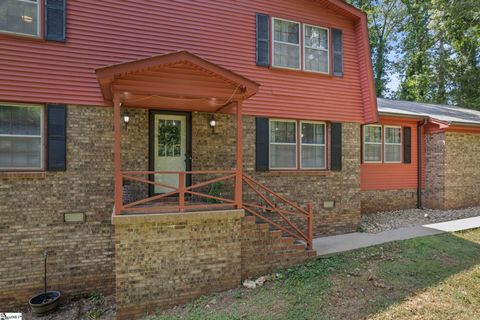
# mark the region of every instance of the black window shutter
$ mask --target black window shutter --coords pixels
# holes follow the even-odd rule
[[[342,169],[342,123],[331,123],[331,171],[341,171]]]
[[[65,42],[66,40],[66,0],[45,0],[45,34],[46,40]]]
[[[256,64],[259,66],[268,67],[270,63],[269,64],[270,56],[270,52],[269,47],[270,49],[269,40],[270,34],[269,30],[270,20],[268,15],[256,13]]]
[[[256,153],[256,171],[269,171],[269,119],[262,117],[256,117],[256,148],[255,146]]]
[[[412,143],[411,128],[409,127],[405,127],[403,130],[403,139],[404,143],[403,158],[403,162],[409,164],[412,162],[411,155],[411,141]]]
[[[47,151],[47,171],[66,171],[66,122],[67,114],[65,105],[51,105],[47,105],[47,135],[46,139]]]
[[[332,56],[333,54],[333,75],[336,76],[343,76],[343,34],[342,30],[336,29],[332,29],[332,33],[333,51]]]

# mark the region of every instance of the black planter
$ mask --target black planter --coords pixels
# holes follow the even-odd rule
[[[61,295],[60,291],[48,291],[48,292],[37,295],[33,297],[29,300],[29,304],[34,315],[44,315],[52,311],[57,308]]]

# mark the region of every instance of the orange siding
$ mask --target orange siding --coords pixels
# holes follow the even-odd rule
[[[78,0],[68,1],[67,16],[67,44],[0,35],[0,88],[0,101],[83,104],[90,105],[111,105],[104,101],[94,73],[95,68],[185,49],[262,84],[259,93],[244,104],[246,114],[325,120],[362,122],[375,120],[375,101],[368,92],[374,87],[369,69],[370,61],[365,59],[366,37],[359,21],[331,9],[331,4],[309,0],[280,0],[276,1],[230,0],[153,0],[122,1],[114,0]],[[344,31],[344,77],[340,78],[298,71],[262,68],[255,65],[255,12],[322,26],[339,28]]]
[[[397,164],[385,163],[380,164],[366,163],[361,163],[361,190],[378,190],[411,189],[417,188],[418,149],[417,138],[417,121],[410,119],[400,119],[381,117],[380,118],[379,124],[386,125],[395,125],[405,127],[410,127],[412,132],[412,162],[408,164],[401,163]],[[422,160],[424,169],[425,158],[423,149],[423,155]],[[422,170],[422,178],[425,179],[424,170]]]

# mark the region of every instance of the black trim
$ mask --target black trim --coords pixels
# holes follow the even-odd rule
[[[331,123],[331,171],[342,171],[342,123]]]
[[[269,67],[270,63],[270,19],[268,15],[257,13],[256,16],[256,66]]]
[[[60,104],[48,104],[46,113],[47,117],[46,122],[47,127],[46,136],[46,167],[47,171],[65,171],[67,166],[66,153],[67,146],[66,143],[66,133],[67,111],[66,105]]]
[[[422,169],[423,163],[422,156],[422,130],[424,126],[426,123],[426,121],[423,121],[423,123],[417,125],[417,208],[422,210]]]
[[[269,118],[262,117],[258,117],[255,119],[256,127],[256,143],[255,147],[256,161],[255,159],[256,165],[256,171],[269,171]]]
[[[339,76],[339,77],[343,76],[344,71],[343,62],[343,34],[342,30],[338,29],[332,29],[332,57],[333,61],[332,65],[333,69],[333,76]]]
[[[159,114],[170,115],[182,115],[186,116],[187,125],[186,128],[186,171],[191,171],[192,165],[192,123],[191,119],[192,117],[190,112],[162,111],[164,110],[154,110],[150,109],[149,112],[149,170],[154,172],[154,125],[155,115]],[[149,187],[149,196],[155,195],[154,190],[154,186],[150,184]],[[191,186],[191,176],[187,174],[186,181],[186,186]],[[153,174],[149,176],[149,181],[154,181]]]
[[[66,0],[45,0],[45,39],[50,41],[66,42]]]
[[[408,164],[412,163],[411,150],[412,143],[411,128],[409,127],[404,127],[403,130],[403,142],[404,140],[403,149],[403,163]]]

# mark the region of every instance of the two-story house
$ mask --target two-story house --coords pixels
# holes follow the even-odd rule
[[[116,291],[118,318],[134,317],[159,307],[187,301],[201,294],[236,286],[241,279],[297,263],[316,253],[311,249],[313,236],[355,231],[361,217],[362,191],[385,187],[369,177],[368,170],[384,171],[381,145],[386,140],[385,161],[403,162],[413,145],[401,146],[406,131],[413,142],[420,119],[404,119],[413,131],[397,129],[394,119],[385,118],[385,126],[361,126],[378,122],[366,14],[340,0],[123,0],[5,0],[0,2],[0,261],[0,307],[20,304],[43,287],[43,251],[48,250],[48,284],[68,294]],[[409,184],[395,184],[395,189],[408,188],[415,191],[417,166],[404,166],[412,177]]]

